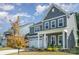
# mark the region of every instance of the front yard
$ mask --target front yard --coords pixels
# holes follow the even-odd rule
[[[65,50],[53,51],[41,50],[34,51],[35,49],[31,51],[21,51],[19,54],[19,55],[77,55],[79,54],[79,47],[75,47],[75,48]],[[10,54],[7,55],[18,55],[18,54],[19,53],[12,53]]]
[[[67,55],[71,55],[71,54],[63,52],[45,52],[47,51],[41,52],[26,52],[22,51],[21,53],[20,51],[19,55]],[[10,54],[7,55],[18,55],[18,54],[19,53],[12,53]]]
[[[0,51],[4,50],[8,50],[13,48],[7,47],[0,47]]]

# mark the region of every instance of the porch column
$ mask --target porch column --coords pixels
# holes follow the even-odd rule
[[[77,43],[78,39],[74,40],[76,41],[76,45],[75,43],[76,47],[78,47],[78,43],[77,45],[78,41]]]
[[[40,48],[39,39],[40,41],[40,34],[38,34],[38,48]]]
[[[63,39],[62,37],[63,43],[63,49],[65,49],[65,32],[63,30],[62,36],[63,34]]]
[[[44,34],[44,48],[48,48],[46,46],[46,34]]]

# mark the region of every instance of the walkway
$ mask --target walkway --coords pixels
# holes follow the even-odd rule
[[[18,53],[18,49],[12,49],[8,50],[4,50],[0,51],[0,55],[4,55],[12,53]],[[24,51],[22,49],[19,51]]]

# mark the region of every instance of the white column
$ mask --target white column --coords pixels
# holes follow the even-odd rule
[[[40,38],[40,34],[38,34],[38,48],[40,48],[39,42]]]
[[[75,44],[76,42],[76,47],[78,47],[77,43],[78,43],[76,38],[75,42],[76,40]]]
[[[67,50],[68,48],[68,35],[67,35],[66,46],[67,44]]]
[[[48,48],[46,46],[46,34],[44,34],[44,48]]]
[[[62,37],[63,43],[63,49],[65,49],[65,32],[63,30],[63,37],[62,35],[63,39]]]

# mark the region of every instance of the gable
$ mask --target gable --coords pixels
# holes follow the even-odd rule
[[[65,13],[61,10],[55,6],[52,5],[45,18],[44,19],[44,20],[53,18],[58,16],[65,15]]]

